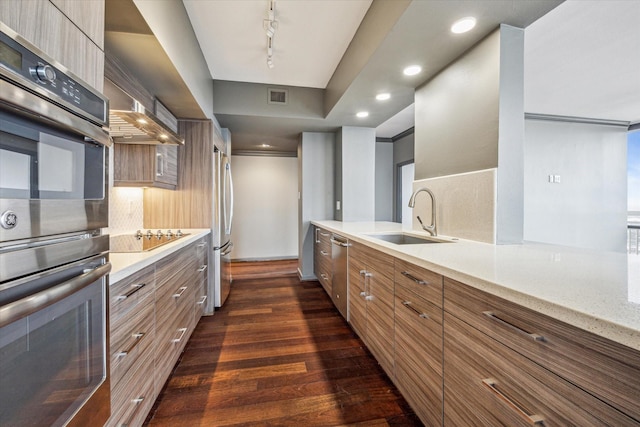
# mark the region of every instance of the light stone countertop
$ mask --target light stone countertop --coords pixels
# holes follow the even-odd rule
[[[610,252],[602,252],[546,244],[528,243],[517,245],[495,245],[465,240],[458,240],[452,243],[408,245],[396,245],[366,235],[371,233],[402,232],[417,235],[428,235],[414,230],[402,229],[401,224],[388,222],[364,222],[312,221],[312,223],[353,240],[489,293],[508,300],[640,351],[640,255]]]
[[[211,229],[183,229],[182,232],[188,235],[176,240],[175,242],[168,243],[150,251],[130,253],[109,253],[109,259],[112,265],[112,269],[109,275],[109,283],[112,285],[138,271],[185,247],[210,233]],[[132,236],[135,232],[130,233]]]

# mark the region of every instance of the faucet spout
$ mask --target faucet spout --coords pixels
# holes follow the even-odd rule
[[[433,236],[437,236],[436,207],[436,201],[435,196],[431,190],[425,187],[421,187],[412,194],[407,207],[414,208],[415,204],[416,197],[419,193],[424,192],[428,193],[431,199],[431,224],[427,226],[423,224],[423,222],[419,215],[417,218],[422,228]]]

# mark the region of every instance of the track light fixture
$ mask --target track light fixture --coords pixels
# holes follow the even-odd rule
[[[274,68],[273,57],[273,39],[276,30],[278,26],[278,23],[275,18],[275,0],[269,0],[268,2],[267,19],[264,20],[263,25],[267,38],[267,65],[270,69]]]

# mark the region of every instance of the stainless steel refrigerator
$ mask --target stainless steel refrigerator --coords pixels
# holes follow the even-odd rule
[[[233,246],[231,239],[231,232],[233,221],[233,185],[230,158],[230,136],[227,129],[222,129],[223,144],[215,144],[214,155],[214,223],[212,231],[213,265],[212,274],[209,278],[209,295],[206,313],[212,315],[215,309],[222,306],[230,293],[232,278],[230,269],[231,253]],[[216,135],[217,140],[221,135]]]

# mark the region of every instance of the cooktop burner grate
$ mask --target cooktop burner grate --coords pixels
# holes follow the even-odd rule
[[[120,235],[110,237],[110,252],[115,253],[132,253],[149,251],[168,243],[175,241],[189,234],[180,233],[180,235],[168,233],[152,233],[132,235]]]

